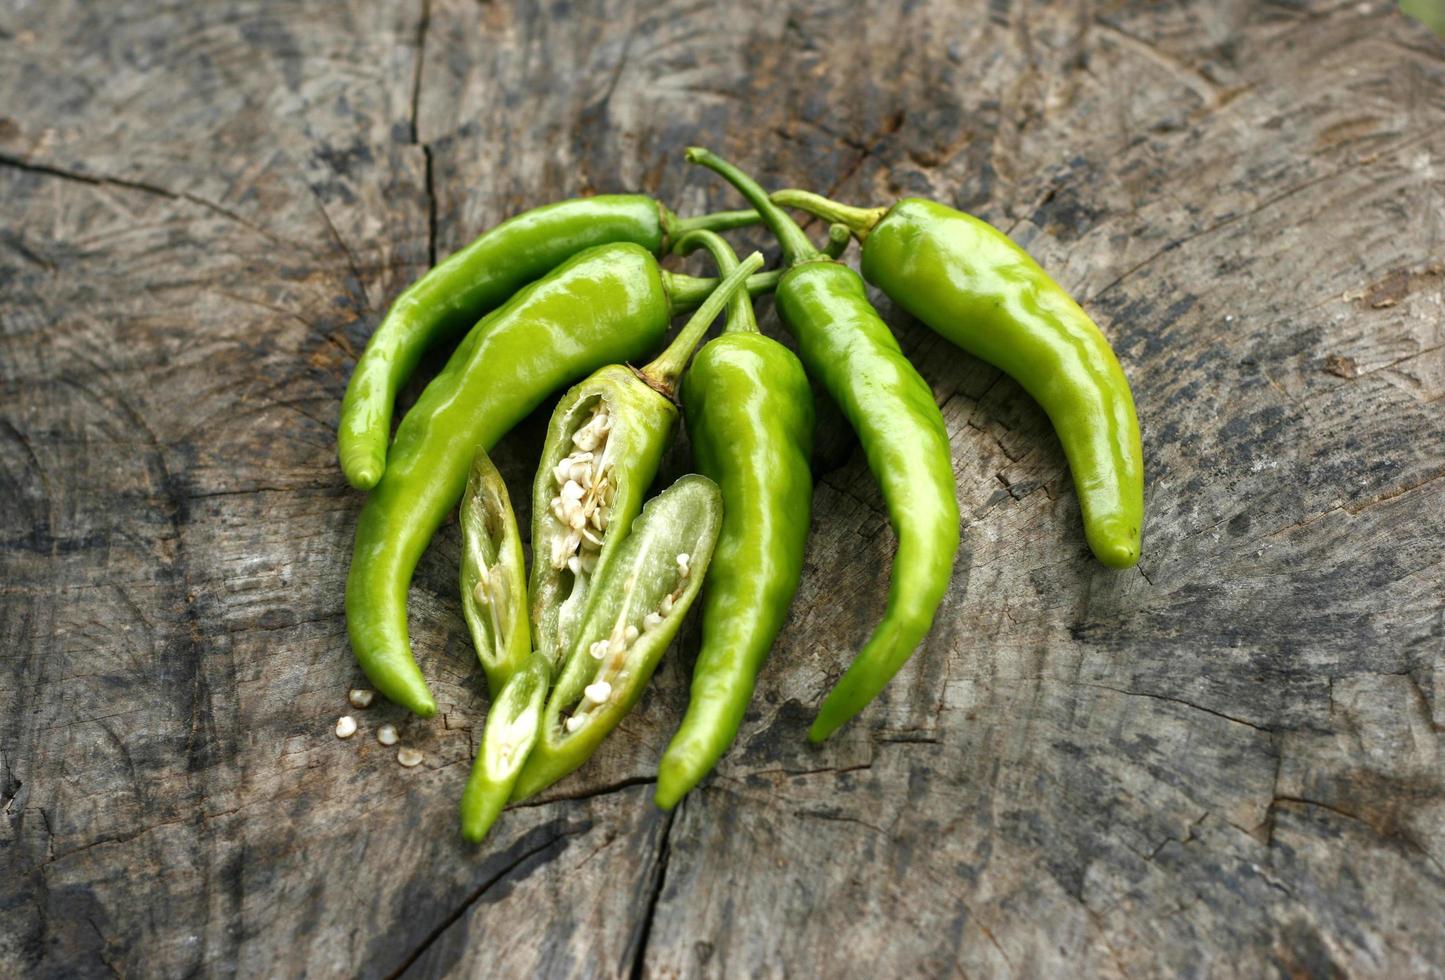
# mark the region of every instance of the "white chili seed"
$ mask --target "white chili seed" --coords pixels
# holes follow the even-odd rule
[[[649,631],[661,624],[663,617],[654,612],[649,612],[643,617],[642,626],[643,631]]]
[[[672,595],[668,593],[662,600],[660,604],[660,610],[663,616],[670,614],[674,604],[674,599]]]
[[[612,686],[605,680],[599,680],[584,689],[584,693],[587,698],[596,703],[600,704],[606,701],[612,692]]]
[[[351,737],[357,730],[357,724],[354,718],[348,714],[340,717],[337,721],[335,727],[335,733],[338,738],[343,739]]]
[[[630,643],[636,640],[639,635],[639,629],[635,626],[630,624],[625,627],[624,636],[626,642]]]
[[[487,588],[487,584],[485,579],[480,579],[473,588],[473,597],[478,604],[484,606],[489,604],[490,598]]]
[[[585,716],[578,714],[567,718],[564,724],[566,731],[570,733],[577,731],[585,722]]]
[[[396,743],[398,736],[394,725],[390,724],[385,724],[380,727],[376,734],[377,741],[384,746],[390,746]]]
[[[354,708],[363,709],[369,707],[373,701],[374,697],[374,691],[367,689],[352,689],[348,695],[349,702]]]
[[[424,757],[420,750],[410,747],[402,747],[398,749],[396,758],[398,763],[404,767],[410,768],[416,766],[422,762]]]

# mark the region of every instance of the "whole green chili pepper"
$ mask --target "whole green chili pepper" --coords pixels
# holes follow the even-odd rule
[[[678,411],[673,397],[678,376],[713,320],[740,294],[746,277],[763,263],[760,253],[733,267],[665,351],[640,371],[619,364],[603,368],[570,390],[555,409],[534,486],[533,509],[532,623],[535,649],[561,671],[561,681],[549,700],[539,751],[545,758],[532,771],[529,794],[582,764],[621,714],[575,712],[565,723],[560,713],[571,708],[600,671],[608,692],[593,701],[630,704],[652,671],[614,675],[636,636],[658,624],[649,620],[617,634],[609,655],[609,642],[593,640],[585,652],[577,640],[595,605],[609,601],[604,589],[621,587],[609,578],[609,568],[628,545],[642,499],[675,432]],[[676,552],[686,580],[691,551],[684,548]],[[668,644],[654,647],[650,639],[644,647],[656,661]],[[661,613],[665,617],[676,597],[667,599]],[[586,722],[591,733],[581,738],[579,728]]]
[[[460,582],[463,613],[493,698],[525,662],[531,651],[527,604],[525,567],[521,539],[505,483],[484,449],[476,450],[459,514],[463,546],[460,567]]]
[[[773,201],[847,224],[862,243],[862,273],[900,306],[942,336],[1013,377],[1045,409],[1059,437],[1074,478],[1088,544],[1100,562],[1115,569],[1132,566],[1139,559],[1143,511],[1143,458],[1140,432],[1131,391],[1114,352],[1095,323],[1037,263],[1003,233],[975,217],[922,198],[903,199],[888,209],[853,208],[798,189],[774,193]]]
[[[529,210],[498,225],[438,264],[399,295],[373,334],[353,372],[341,405],[337,452],[343,472],[354,488],[371,489],[385,470],[394,398],[427,348],[459,336],[520,288],[584,249],[603,244],[631,242],[661,256],[673,241],[694,228],[727,229],[757,223],[753,212],[727,212],[680,220],[658,201],[643,195],[602,195],[554,203]]]
[[[911,655],[931,627],[933,616],[948,586],[961,531],[948,435],[930,388],[904,356],[892,334],[868,302],[862,279],[848,267],[819,256],[802,232],[748,175],[703,149],[688,149],[686,158],[720,173],[752,203],[782,245],[787,270],[777,285],[775,301],[782,321],[798,339],[799,354],[807,370],[822,382],[857,433],[871,469],[880,486],[898,542],[884,617],[823,703],[808,735],[819,742],[864,708]]]
[[[719,488],[704,476],[685,475],[647,504],[607,566],[599,570],[591,602],[576,634],[574,649],[545,708],[541,734],[516,781],[512,794],[515,801],[531,796],[578,768],[635,704],[700,589],[719,529],[723,507]]]
[[[473,328],[400,424],[385,475],[367,499],[359,517],[346,595],[348,632],[357,661],[380,693],[426,718],[436,713],[436,705],[410,652],[407,629],[406,593],[416,564],[438,526],[461,497],[475,448],[488,449],[553,391],[600,366],[641,357],[661,343],[673,313],[692,308],[710,293],[716,282],[663,272],[645,248],[627,243],[585,249],[544,278],[524,288]],[[772,280],[763,275],[749,281],[748,289],[766,288]]]
[[[701,646],[695,663],[688,710],[659,763],[656,803],[669,810],[710,771],[734,739],[750,702],[758,673],[786,617],[800,580],[810,520],[812,489],[810,459],[814,417],[812,393],[801,362],[785,346],[759,333],[750,298],[739,292],[731,302],[724,334],[706,344],[695,356],[681,386],[685,420],[697,469],[720,485],[724,503],[722,525],[702,597]],[[736,267],[737,259],[728,244],[713,232],[699,230],[679,240],[678,250],[706,245],[724,275]]]

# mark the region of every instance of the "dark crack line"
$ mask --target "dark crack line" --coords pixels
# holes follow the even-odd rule
[[[662,833],[658,854],[657,869],[648,898],[637,944],[637,951],[631,963],[629,975],[633,980],[642,980],[646,956],[661,894],[665,886],[667,871],[670,858],[670,835],[678,815],[686,804],[685,797],[675,810],[668,814]]]
[[[422,150],[424,161],[424,181],[428,204],[428,266],[435,266],[437,261],[437,198],[435,190],[433,153],[429,144],[421,140],[419,125],[422,80],[424,75],[426,44],[431,18],[431,0],[421,0],[421,8],[416,41],[416,60],[411,98],[411,142]]]
[[[234,212],[214,202],[189,192],[179,192],[148,182],[110,176],[97,176],[46,164],[23,160],[8,154],[0,153],[0,165],[39,175],[49,176],[98,187],[114,186],[162,197],[174,201],[184,201],[201,207],[228,220],[243,226],[275,244],[285,244],[265,229]]]
[[[1159,700],[1181,705],[1206,714],[1268,734],[1274,734],[1274,730],[1176,697],[1148,692],[1126,690],[1096,683],[1079,682],[1079,686],[1109,691],[1131,697],[1142,697]]]
[[[1336,805],[1300,796],[1288,795],[1277,795],[1270,801],[1270,814],[1281,804],[1317,808],[1334,814],[1362,826],[1382,842],[1402,845],[1406,849],[1413,850],[1426,859],[1440,875],[1445,876],[1445,866],[1419,841],[1412,835],[1399,828],[1392,831],[1383,830],[1361,815]]]
[[[528,861],[554,848],[568,837],[585,832],[587,827],[562,831],[546,842],[525,852],[471,892],[463,903],[437,925],[421,942],[418,946],[403,959],[396,969],[386,975],[385,980],[395,980],[404,973],[453,925],[459,920],[491,889],[509,877]]]
[[[530,808],[544,806],[559,802],[588,800],[617,793],[636,786],[656,784],[657,776],[639,776],[624,779],[616,783],[594,789],[582,790],[570,794],[552,795],[537,799],[530,799],[513,804],[508,808]]]

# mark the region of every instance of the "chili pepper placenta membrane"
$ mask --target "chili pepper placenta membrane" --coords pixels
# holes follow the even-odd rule
[[[786,617],[800,580],[811,509],[812,485],[810,458],[814,418],[812,393],[801,362],[785,346],[759,333],[750,298],[739,292],[731,301],[725,332],[698,351],[682,382],[681,395],[691,448],[699,471],[719,484],[724,504],[721,528],[701,599],[701,646],[694,666],[689,707],[660,762],[655,802],[668,810],[709,772],[733,741],[753,694],[756,677]],[[706,245],[724,275],[738,263],[729,245],[714,233],[700,230],[679,241],[678,250]]]
[[[862,274],[913,316],[966,351],[994,365],[1019,382],[1049,415],[1068,460],[1081,506],[1086,539],[1097,560],[1115,569],[1132,566],[1139,559],[1143,509],[1143,462],[1141,438],[1131,391],[1118,361],[1102,332],[1077,303],[1024,251],[1000,231],[972,216],[925,199],[904,199],[888,209],[852,208],[804,191],[788,190],[773,194],[774,201],[848,224],[862,243]]]
[[[599,575],[587,613],[577,632],[574,650],[545,708],[542,733],[516,781],[512,799],[525,799],[578,768],[635,704],[700,589],[721,521],[723,506],[719,488],[704,476],[687,474],[647,504],[617,551],[615,559]]]
[[[703,149],[687,151],[688,159],[717,171],[746,196],[781,243],[788,269],[778,283],[775,301],[782,321],[797,338],[800,357],[808,371],[824,385],[858,435],[871,469],[879,484],[897,541],[885,614],[849,668],[826,697],[808,734],[819,742],[863,709],[905,662],[930,629],[936,609],[947,589],[961,531],[947,431],[930,389],[902,353],[890,331],[868,302],[862,279],[850,269],[817,254],[799,229],[750,177]]]
[[[586,247],[630,241],[660,256],[676,238],[695,228],[729,229],[757,222],[753,212],[728,212],[680,220],[656,200],[642,195],[600,195],[541,206],[509,219],[446,258],[399,296],[373,334],[355,368],[342,403],[338,433],[338,456],[347,480],[360,490],[374,487],[385,467],[394,398],[427,348],[459,336],[525,284],[532,282]]]
[[[346,595],[347,628],[357,661],[379,692],[425,718],[435,714],[436,705],[410,652],[405,599],[414,567],[438,526],[462,495],[473,454],[478,447],[486,450],[556,389],[604,365],[639,358],[660,345],[673,313],[694,307],[713,285],[707,281],[663,273],[648,250],[629,243],[588,249],[559,266],[552,274],[526,287],[475,326],[400,424],[385,474],[366,501],[359,517]]]

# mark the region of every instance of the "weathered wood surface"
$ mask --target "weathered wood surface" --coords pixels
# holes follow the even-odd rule
[[[1424,975],[1445,964],[1445,799],[1442,795],[1445,281],[1445,46],[1382,2],[1064,3],[703,4],[352,3],[88,3],[8,4],[0,17],[0,969],[5,975],[991,976]],[[461,845],[453,814],[486,701],[454,596],[458,533],[448,526],[422,564],[412,596],[416,648],[445,713],[423,724],[386,705],[359,713],[363,736],[341,743],[330,732],[358,675],[345,640],[341,593],[360,495],[346,489],[333,461],[334,416],[351,364],[391,297],[430,262],[516,209],[586,190],[646,189],[685,212],[737,203],[718,181],[680,161],[686,143],[707,142],[775,184],[804,183],[862,203],[915,192],[959,204],[1007,228],[1095,313],[1118,348],[1144,420],[1149,489],[1144,561],[1118,574],[1089,559],[1062,456],[1041,412],[1008,380],[883,306],[938,397],[952,434],[966,542],[934,634],[876,706],[824,748],[804,744],[810,711],[882,608],[891,538],[872,480],[835,414],[822,416],[814,529],[803,587],[737,746],[716,775],[670,818],[650,807],[652,767],[683,707],[695,637],[684,638],[638,711],[588,767],[537,804],[512,810],[479,852]],[[519,497],[541,440],[535,418],[497,453]],[[405,771],[369,736],[386,720],[427,753],[425,766]]]

